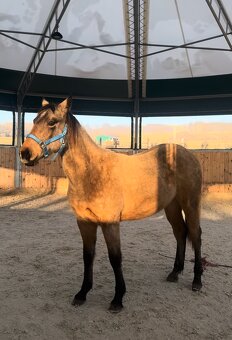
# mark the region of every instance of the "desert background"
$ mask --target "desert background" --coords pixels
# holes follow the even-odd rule
[[[232,123],[207,123],[197,122],[195,123],[175,125],[161,124],[144,124],[142,130],[142,148],[149,148],[155,145],[163,143],[176,143],[184,146],[190,149],[232,149]],[[119,140],[118,148],[130,148],[130,121],[128,118],[128,125],[120,125],[102,124],[102,126],[95,127],[93,126],[82,124],[90,135],[95,142],[97,137],[105,135],[106,136],[117,137]],[[6,144],[11,145],[12,141],[12,125],[11,121],[6,123],[0,123],[0,144]],[[114,147],[113,141],[102,142],[102,147]],[[29,133],[33,123],[25,123],[25,134]]]

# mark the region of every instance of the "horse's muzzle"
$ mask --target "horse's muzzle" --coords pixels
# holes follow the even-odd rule
[[[28,162],[22,162],[24,165],[29,166],[34,166],[39,162],[37,161],[30,161]]]
[[[38,162],[38,157],[33,157],[32,153],[29,148],[25,147],[22,147],[20,151],[20,156],[21,162],[27,166],[33,166],[37,164]]]

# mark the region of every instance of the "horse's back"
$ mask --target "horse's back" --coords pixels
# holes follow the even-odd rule
[[[201,182],[201,169],[200,164],[198,160],[191,151],[180,145],[176,144],[166,143],[168,144],[161,144],[156,146],[141,154],[141,156],[150,158],[154,157],[157,161],[158,166],[162,169],[162,168],[166,168],[174,172],[177,176],[185,175],[185,178],[190,179],[189,176],[193,176],[197,182]]]
[[[169,172],[174,174],[177,176],[177,180],[181,180],[183,175],[187,180],[191,180],[192,175],[195,180],[201,184],[201,168],[199,162],[192,152],[180,145],[176,144],[167,143],[155,146],[150,149],[129,157],[133,158],[135,162],[131,162],[131,163],[146,170],[150,172],[150,166],[156,171],[156,175],[161,176],[168,171]]]

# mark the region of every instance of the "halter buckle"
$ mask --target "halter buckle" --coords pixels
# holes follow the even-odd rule
[[[43,141],[42,140],[39,144],[43,152],[44,156],[44,158],[47,158],[49,155],[47,147]]]

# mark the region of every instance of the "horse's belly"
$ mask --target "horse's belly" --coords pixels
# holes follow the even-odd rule
[[[175,196],[176,192],[175,186],[171,185],[164,185],[160,184],[160,186],[149,187],[147,190],[143,187],[139,189],[136,193],[125,196],[124,207],[121,216],[121,220],[128,220],[141,219],[152,215],[165,208],[172,200]]]
[[[157,205],[153,203],[154,204],[148,204],[142,205],[138,207],[138,206],[129,207],[125,207],[122,212],[121,215],[121,221],[126,220],[132,220],[141,219],[152,215],[156,213],[160,210],[158,206]]]

